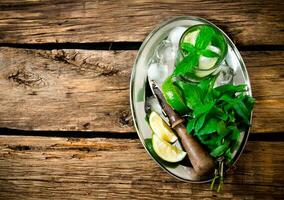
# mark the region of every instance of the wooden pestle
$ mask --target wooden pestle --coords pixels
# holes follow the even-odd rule
[[[190,160],[193,167],[189,172],[193,180],[198,180],[204,176],[208,175],[209,173],[213,173],[213,172],[215,165],[213,158],[205,150],[194,136],[187,133],[186,129],[183,123],[183,119],[173,110],[169,104],[167,104],[165,99],[161,91],[153,81],[152,86],[153,91],[157,98],[163,110],[167,115],[169,119],[171,126],[176,132],[181,141],[183,147],[187,153],[188,157]]]

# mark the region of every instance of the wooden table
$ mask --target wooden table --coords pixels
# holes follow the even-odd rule
[[[153,1],[144,0],[130,1],[88,1],[66,0],[62,1],[12,0],[1,0],[0,6],[0,128],[0,199],[9,199],[192,199],[210,198],[223,199],[284,199],[284,193],[284,75],[284,2],[279,0],[265,1],[250,0],[230,1],[169,1],[165,0]],[[159,23],[171,17],[182,15],[191,15],[203,17],[217,24],[234,40],[246,63],[251,80],[254,96],[257,101],[254,112],[250,138],[245,150],[237,165],[237,169],[227,175],[223,192],[218,193],[210,191],[209,184],[188,184],[175,179],[159,168],[146,153],[135,132],[129,106],[129,81],[133,63],[138,49],[146,35]]]

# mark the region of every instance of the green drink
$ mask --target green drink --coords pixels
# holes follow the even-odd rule
[[[174,76],[182,76],[188,79],[197,81],[206,77],[215,72],[224,60],[227,54],[228,46],[226,41],[223,35],[219,30],[214,27],[209,25],[202,24],[193,26],[187,29],[182,36],[179,43],[179,50]]]

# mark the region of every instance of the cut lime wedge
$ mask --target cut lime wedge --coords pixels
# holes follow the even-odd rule
[[[159,157],[164,160],[168,162],[174,163],[183,160],[186,155],[186,152],[185,152],[179,148],[173,145],[172,145],[159,137],[157,134],[153,134],[152,142],[154,150]]]
[[[168,142],[172,143],[176,141],[177,139],[177,137],[172,130],[164,121],[156,112],[151,112],[150,116],[149,117],[149,122],[152,129],[155,134],[156,134],[162,139]]]

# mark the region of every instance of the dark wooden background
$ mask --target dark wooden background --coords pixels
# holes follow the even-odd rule
[[[0,199],[164,199],[284,199],[284,193],[284,78],[284,2],[277,0],[203,1],[189,0],[172,1],[166,0],[88,1],[66,0],[62,1],[12,0],[0,0],[0,7]],[[159,168],[146,153],[135,132],[129,106],[129,81],[133,63],[138,49],[146,35],[158,24],[174,16],[191,15],[206,18],[222,28],[234,40],[246,63],[250,77],[254,96],[257,101],[254,111],[252,128],[248,144],[234,171],[230,172],[226,177],[224,189],[221,193],[211,192],[208,184],[188,184],[175,179]]]

